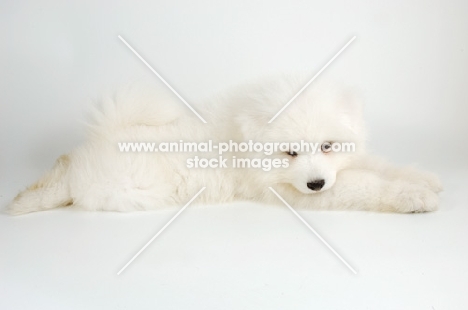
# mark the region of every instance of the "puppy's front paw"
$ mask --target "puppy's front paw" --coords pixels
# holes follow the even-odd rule
[[[402,180],[406,180],[408,182],[413,183],[416,185],[421,185],[427,188],[436,193],[442,192],[443,188],[442,183],[436,175],[430,172],[422,171],[412,168],[406,169]]]
[[[396,182],[387,188],[386,194],[383,202],[396,212],[407,213],[429,212],[437,210],[439,205],[439,197],[435,192],[423,186],[413,184],[404,182]]]
[[[436,175],[429,173],[425,176],[426,183],[428,184],[428,185],[430,189],[437,193],[441,192],[443,190],[443,186],[440,180]]]

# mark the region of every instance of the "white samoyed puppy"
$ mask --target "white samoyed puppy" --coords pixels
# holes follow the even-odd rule
[[[196,107],[207,123],[205,124],[166,89],[155,90],[132,88],[122,91],[113,98],[104,99],[99,107],[93,108],[87,143],[60,157],[50,172],[17,196],[8,208],[11,215],[71,206],[87,210],[123,211],[152,210],[172,205],[182,206],[204,187],[206,188],[197,199],[198,203],[210,204],[241,200],[248,200],[271,204],[282,203],[268,188],[273,187],[292,207],[318,209],[365,210],[399,212],[420,212],[437,210],[439,202],[438,194],[443,188],[435,175],[410,168],[398,168],[365,153],[366,134],[362,116],[362,105],[353,92],[329,83],[313,83],[271,122],[272,117],[298,92],[307,80],[299,76],[284,76],[239,87]],[[235,148],[221,155],[230,163],[240,158],[263,163],[271,163],[267,159],[282,163],[280,167],[268,169],[253,167],[235,168],[231,163],[225,167],[209,168],[193,167],[195,156],[211,159],[219,159],[219,150],[204,152],[122,152],[118,143],[149,143],[190,142],[205,143],[211,139],[213,144],[233,142],[277,143],[283,145],[296,141],[313,142],[319,148],[314,151],[279,149],[268,155],[263,152],[242,152]],[[335,151],[331,146],[337,143],[350,143],[355,146],[351,152]]]

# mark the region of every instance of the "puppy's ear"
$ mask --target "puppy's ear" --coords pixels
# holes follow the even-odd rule
[[[340,112],[340,116],[342,121],[353,133],[358,134],[363,131],[363,102],[361,97],[354,91],[350,90],[345,90],[341,95],[338,101],[338,109]]]

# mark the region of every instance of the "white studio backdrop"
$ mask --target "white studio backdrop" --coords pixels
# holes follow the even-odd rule
[[[303,216],[339,248],[359,268],[360,276],[352,277],[287,209],[258,207],[243,203],[202,212],[189,208],[169,233],[161,236],[121,279],[116,276],[117,269],[173,215],[163,213],[131,214],[125,215],[59,211],[22,217],[0,216],[0,303],[4,308],[95,309],[193,309],[198,304],[213,309],[284,309],[288,307],[326,309],[464,309],[468,303],[463,290],[466,286],[466,196],[468,112],[468,2],[460,0],[331,1],[25,1],[0,0],[0,208],[4,207],[17,193],[49,169],[58,156],[69,151],[83,140],[85,115],[90,103],[120,86],[142,80],[161,84],[153,74],[117,37],[122,35],[194,108],[206,98],[232,86],[264,75],[305,71],[312,77],[352,36],[358,37],[318,78],[335,79],[358,88],[365,99],[371,149],[399,164],[419,163],[422,167],[440,174],[447,190],[442,195],[441,211],[419,216],[349,212],[303,212]]]

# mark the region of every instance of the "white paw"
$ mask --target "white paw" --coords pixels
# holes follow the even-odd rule
[[[440,180],[437,176],[432,174],[428,174],[426,177],[426,182],[431,190],[432,190],[437,193],[443,191],[443,186]]]
[[[430,190],[437,193],[442,192],[443,188],[442,184],[439,179],[436,175],[430,172],[424,171],[419,170],[412,167],[408,167],[404,168],[398,169],[394,171],[394,177],[399,181],[410,183],[414,185],[417,185],[425,187]]]
[[[411,175],[412,173],[413,178],[407,181],[414,182],[420,184],[433,191],[437,193],[442,192],[443,188],[442,184],[438,177],[434,174],[429,172],[416,170],[414,169],[415,170],[411,170]]]
[[[410,213],[429,212],[437,210],[439,205],[439,197],[434,191],[423,186],[405,182],[395,182],[389,186],[383,199],[383,203],[388,206],[394,211],[404,213]]]

